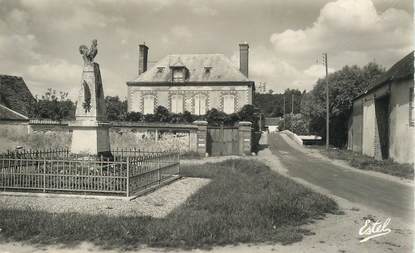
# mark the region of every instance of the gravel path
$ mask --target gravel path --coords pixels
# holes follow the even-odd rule
[[[81,198],[49,197],[13,196],[0,196],[0,206],[12,209],[25,209],[30,208],[36,210],[41,210],[53,213],[75,212],[89,214],[95,214],[130,216],[150,216],[158,218],[162,218],[166,216],[174,209],[183,203],[194,193],[202,187],[209,183],[210,179],[194,178],[183,178],[160,188],[155,191],[131,201],[126,200],[108,199],[91,199]]]

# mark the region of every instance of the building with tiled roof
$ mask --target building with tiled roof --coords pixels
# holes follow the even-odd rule
[[[364,92],[354,99],[353,103],[352,114],[349,121],[348,138],[348,149],[379,159],[392,159],[401,163],[414,163],[415,151],[414,147],[415,139],[414,80],[414,53],[413,51],[395,64],[383,74]]]
[[[30,91],[27,86],[22,77],[6,75],[0,75],[0,103],[10,109],[23,115],[28,116],[31,107],[35,101],[35,99]]]
[[[0,105],[0,121],[29,121],[29,118],[24,115],[13,110],[1,104]]]
[[[168,108],[170,112],[179,113],[186,111],[194,114],[203,115],[210,109],[214,108],[227,113],[231,113],[239,111],[245,104],[252,104],[254,86],[254,82],[248,79],[248,54],[249,46],[245,42],[240,45],[240,68],[236,69],[228,58],[222,54],[181,54],[169,55],[163,58],[147,70],[148,47],[144,45],[139,46],[138,76],[134,80],[127,82],[128,90],[128,110],[148,114],[153,113],[155,108],[160,105]]]

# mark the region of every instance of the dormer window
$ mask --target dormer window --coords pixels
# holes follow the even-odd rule
[[[210,74],[211,68],[213,67],[204,67],[205,73],[206,74]]]
[[[164,67],[157,67],[157,73],[162,73],[164,69]]]
[[[172,71],[172,78],[173,82],[184,82],[185,80],[186,73],[185,72],[185,68],[183,67],[179,68],[173,68]]]

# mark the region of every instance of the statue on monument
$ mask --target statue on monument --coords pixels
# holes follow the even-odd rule
[[[94,61],[94,59],[98,52],[97,45],[97,41],[95,38],[92,42],[90,49],[88,49],[88,47],[84,45],[81,45],[79,48],[80,53],[82,56],[84,61],[84,65],[91,65]]]
[[[84,45],[79,46],[79,51],[82,56],[84,63],[82,74],[81,85],[76,105],[76,120],[71,124],[72,130],[72,135],[71,152],[79,154],[83,153],[94,154],[100,154],[111,158],[109,138],[109,125],[105,122],[106,118],[106,112],[103,85],[99,65],[94,59],[97,54],[97,40],[93,39],[90,48]]]

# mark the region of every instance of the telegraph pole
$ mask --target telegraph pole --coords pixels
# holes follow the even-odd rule
[[[294,114],[294,94],[292,94],[291,99],[291,114]]]
[[[286,109],[285,102],[285,92],[283,95],[283,113],[284,125],[283,123],[284,127],[284,131],[285,129],[285,113]]]
[[[327,53],[324,53],[323,56],[324,56],[324,60],[326,75],[326,148],[328,151],[329,147],[329,93],[328,74],[328,66]]]
[[[259,129],[262,133],[262,112],[260,112],[259,115]]]

